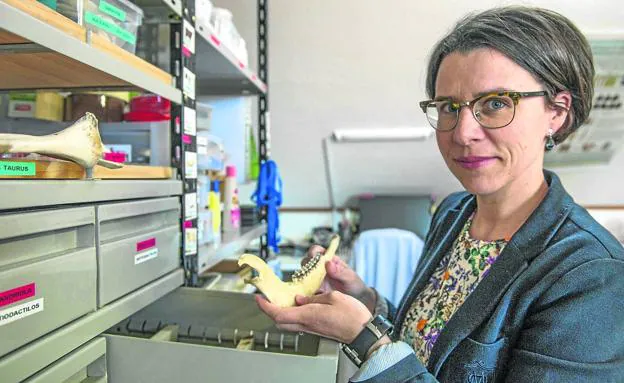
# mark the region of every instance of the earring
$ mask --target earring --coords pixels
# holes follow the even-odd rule
[[[552,129],[549,129],[548,134],[546,141],[545,148],[546,151],[550,151],[553,150],[556,145],[556,144],[553,138],[553,133]]]

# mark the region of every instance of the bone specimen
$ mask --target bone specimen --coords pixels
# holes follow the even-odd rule
[[[0,153],[35,153],[74,162],[85,168],[88,178],[92,178],[93,167],[97,164],[113,169],[122,167],[122,165],[114,162],[103,160],[102,155],[105,149],[100,137],[97,118],[92,114],[87,112],[83,117],[67,128],[54,134],[42,136],[36,136],[20,134],[0,134]]]
[[[268,265],[260,258],[254,255],[249,254],[245,254],[240,257],[238,262],[239,266],[248,265],[253,268],[258,272],[258,276],[246,282],[253,284],[266,296],[269,301],[281,307],[290,307],[295,305],[295,295],[310,296],[315,294],[319,289],[326,274],[325,263],[331,260],[336,252],[339,244],[339,237],[335,236],[331,241],[329,246],[324,254],[318,254],[309,261],[298,271],[294,274],[291,282],[284,282],[278,278]]]

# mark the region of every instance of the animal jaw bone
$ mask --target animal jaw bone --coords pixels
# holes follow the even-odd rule
[[[329,247],[323,255],[318,254],[298,271],[294,274],[292,282],[284,282],[278,278],[267,264],[257,256],[249,254],[245,254],[240,257],[238,263],[239,266],[248,265],[253,268],[258,272],[258,276],[245,282],[253,284],[273,303],[281,307],[290,307],[295,305],[295,295],[310,296],[315,294],[319,289],[326,275],[326,270],[325,266],[326,262],[331,260],[335,254],[340,240],[336,235],[331,241]]]
[[[0,134],[0,153],[35,153],[74,162],[86,169],[87,178],[92,178],[93,167],[97,164],[113,169],[122,168],[121,164],[108,161],[102,159],[102,154],[105,150],[98,129],[98,122],[95,116],[87,112],[82,118],[67,128],[51,135],[37,136],[18,134]]]

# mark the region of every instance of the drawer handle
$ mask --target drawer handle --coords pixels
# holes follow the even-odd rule
[[[268,349],[268,344],[269,332],[265,332],[264,343],[264,348],[267,349]]]

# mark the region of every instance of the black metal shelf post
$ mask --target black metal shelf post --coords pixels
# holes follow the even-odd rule
[[[257,24],[258,32],[258,64],[259,78],[266,84],[268,90],[268,0],[258,0],[258,20]],[[269,126],[269,117],[268,104],[269,100],[268,91],[259,95],[258,106],[258,129],[259,155],[260,165],[264,164],[270,157],[270,148],[269,141],[270,137]],[[267,234],[263,234],[260,239],[260,257],[266,260],[269,256],[268,239]],[[260,219],[262,223],[267,223],[267,207],[262,207],[260,211]]]
[[[181,222],[182,244],[182,261],[185,271],[185,285],[190,286],[196,286],[198,282],[197,209],[197,160],[195,96],[196,89],[195,82],[195,37],[196,33],[194,24],[195,16],[195,9],[194,0],[185,0],[182,5],[182,19],[180,23],[171,24],[170,40],[171,44],[171,72],[175,78],[176,86],[183,92],[183,101],[181,105],[171,105],[171,126],[172,164],[177,170],[177,176],[183,183],[183,194],[181,198],[182,212]]]

